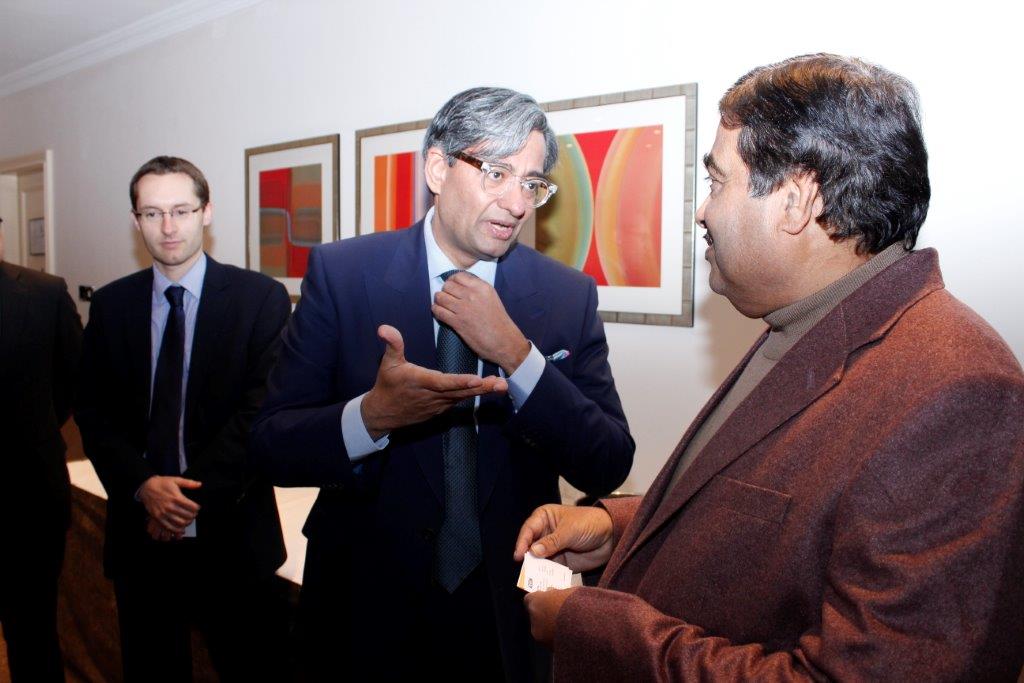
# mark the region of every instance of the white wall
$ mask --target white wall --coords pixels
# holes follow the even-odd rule
[[[210,178],[215,206],[212,252],[221,261],[244,265],[244,148],[334,132],[342,136],[341,212],[344,236],[354,234],[354,130],[429,117],[454,92],[473,85],[498,84],[522,90],[543,101],[689,82],[699,83],[698,156],[709,150],[717,121],[716,102],[725,89],[748,68],[796,54],[823,50],[860,56],[908,76],[920,90],[931,159],[933,204],[920,244],[939,248],[948,287],[988,319],[1024,360],[1024,320],[1018,311],[1023,290],[1017,278],[1024,239],[1018,172],[1024,149],[1015,121],[1021,110],[1017,25],[992,3],[957,4],[948,15],[931,2],[913,10],[893,1],[844,3],[831,10],[826,2],[749,3],[613,2],[607,0],[567,3],[533,0],[492,3],[469,0],[343,2],[269,1],[64,78],[0,99],[0,160],[51,147],[55,162],[57,268],[75,292],[78,284],[100,285],[145,264],[129,224],[127,182],[138,165],[159,152],[192,159]],[[696,326],[691,329],[609,325],[613,369],[638,446],[637,462],[626,488],[641,490],[648,485],[690,420],[762,326],[743,318],[707,289],[707,270],[698,247]]]

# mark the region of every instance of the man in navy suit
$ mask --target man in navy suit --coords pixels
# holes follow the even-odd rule
[[[190,626],[204,632],[214,666],[225,681],[274,680],[284,677],[287,634],[283,602],[273,574],[286,557],[272,485],[250,468],[247,454],[250,424],[265,394],[265,380],[275,358],[291,305],[284,287],[265,275],[218,263],[202,251],[203,235],[212,220],[209,186],[201,171],[186,160],[161,155],[141,166],[129,185],[135,223],[154,266],[118,280],[95,292],[85,333],[81,384],[76,412],[85,450],[108,494],[105,552],[105,572],[113,580],[118,609],[125,678],[129,681],[189,681],[192,673]]]
[[[557,141],[534,99],[506,89],[475,88],[456,95],[436,114],[424,141],[424,171],[435,202],[424,220],[406,230],[346,240],[313,249],[298,308],[284,335],[281,356],[270,378],[268,400],[254,424],[254,453],[278,485],[322,487],[304,530],[309,540],[299,618],[307,673],[311,679],[401,679],[436,672],[451,680],[528,680],[546,675],[544,657],[532,650],[512,553],[519,522],[538,502],[559,500],[558,476],[590,494],[613,491],[629,473],[634,448],[607,361],[608,351],[592,279],[516,243],[523,225],[557,189],[546,179],[557,158]]]

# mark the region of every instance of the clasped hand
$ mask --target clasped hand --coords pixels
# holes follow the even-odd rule
[[[155,475],[146,480],[139,489],[138,495],[148,514],[147,525],[147,532],[154,540],[167,541],[182,538],[185,529],[196,517],[200,508],[199,504],[185,496],[181,489],[197,489],[201,487],[201,482],[176,476],[165,476]]]

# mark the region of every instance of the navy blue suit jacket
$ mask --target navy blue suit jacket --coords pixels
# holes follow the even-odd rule
[[[284,335],[281,356],[269,380],[268,398],[254,424],[254,454],[278,485],[323,487],[304,529],[309,542],[303,587],[335,603],[338,619],[352,621],[346,640],[353,653],[393,655],[412,634],[404,632],[403,612],[408,615],[431,580],[434,537],[442,522],[444,507],[442,444],[445,416],[392,432],[389,447],[353,465],[345,450],[339,419],[345,403],[372,388],[384,348],[375,331],[384,323],[402,332],[408,361],[436,370],[436,351],[422,222],[407,230],[363,236],[314,248],[310,258],[300,303]],[[479,432],[478,491],[483,549],[506,670],[512,679],[527,678],[529,634],[512,555],[519,527],[536,506],[559,500],[558,475],[590,494],[608,493],[624,481],[631,467],[634,448],[611,375],[603,326],[596,310],[597,292],[592,279],[521,245],[513,248],[498,264],[495,287],[511,319],[545,356],[566,349],[570,356],[547,364],[531,396],[516,413],[508,396],[483,396],[477,411]],[[497,375],[497,367],[485,361],[483,375]]]

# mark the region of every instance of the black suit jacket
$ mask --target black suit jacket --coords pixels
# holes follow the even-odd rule
[[[352,654],[339,656],[339,672],[367,666],[373,676],[389,677],[417,663],[393,657],[418,636],[412,624],[431,579],[436,534],[444,515],[443,417],[393,432],[388,447],[353,467],[345,450],[339,421],[345,403],[373,387],[384,346],[375,333],[381,323],[393,324],[403,335],[407,360],[437,370],[436,352],[422,221],[410,229],[349,239],[313,249],[303,287],[303,297],[286,332],[281,358],[269,381],[269,397],[254,427],[254,454],[279,485],[323,487],[304,529],[309,540],[303,590],[330,604],[349,634],[339,646]],[[593,280],[526,247],[517,246],[499,263],[494,286],[510,317],[545,356],[568,350],[568,357],[548,362],[528,401],[516,413],[508,396],[483,396],[476,414],[479,431],[478,494],[483,551],[506,671],[510,681],[530,678],[529,631],[512,555],[518,528],[537,505],[559,501],[558,475],[592,495],[611,491],[628,476],[634,448],[607,360],[608,351]],[[484,362],[484,375],[497,375],[497,367]]]
[[[17,511],[18,528],[46,526],[66,529],[69,519],[69,484],[65,458],[65,445],[59,429],[70,414],[82,333],[80,318],[63,279],[10,264],[0,262],[0,430],[4,443],[0,457],[0,507],[6,520]]]
[[[260,575],[273,572],[286,558],[272,485],[254,474],[247,457],[249,425],[265,395],[265,380],[277,354],[280,334],[291,308],[284,286],[261,274],[218,263],[208,257],[194,334],[185,405],[184,441],[188,466],[182,476],[203,482],[201,488],[187,493],[202,505],[197,520],[197,538],[231,569]],[[95,293],[85,334],[80,388],[76,411],[84,446],[108,494],[105,564],[108,576],[115,577],[141,556],[150,540],[145,530],[146,510],[134,497],[139,486],[155,473],[145,458],[150,400],[152,268],[112,282]]]

